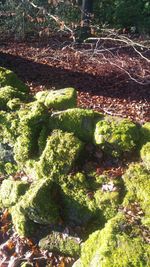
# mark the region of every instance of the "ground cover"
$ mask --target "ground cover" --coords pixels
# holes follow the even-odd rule
[[[18,44],[17,51],[13,42],[9,46],[3,43],[0,56],[0,65],[13,69],[30,87],[30,93],[26,92],[22,93],[20,83],[2,85],[0,98],[3,104],[0,108],[1,146],[0,162],[1,172],[0,204],[1,208],[1,230],[0,234],[1,244],[1,266],[15,266],[27,262],[34,266],[72,266],[74,261],[80,257],[74,266],[98,266],[103,260],[107,266],[118,266],[118,260],[121,256],[125,265],[119,266],[149,266],[149,244],[150,240],[149,223],[149,156],[150,129],[149,122],[149,92],[148,85],[143,86],[137,82],[136,86],[122,74],[114,71],[109,67],[105,65],[100,70],[93,64],[89,70],[86,60],[78,59],[73,51],[57,50],[44,47],[34,48],[29,44]],[[12,86],[13,93],[7,93],[7,85]],[[124,246],[125,242],[128,248],[124,254]],[[133,254],[133,244],[138,248]],[[51,89],[50,93],[42,91],[45,89]],[[49,59],[44,64],[48,52]],[[55,55],[59,53],[59,60]],[[110,88],[114,80],[113,89]],[[61,89],[56,92],[52,89]],[[120,79],[118,87],[118,74]],[[107,246],[106,241],[112,245]],[[105,243],[102,236],[106,237]],[[69,89],[63,89],[66,85]]]

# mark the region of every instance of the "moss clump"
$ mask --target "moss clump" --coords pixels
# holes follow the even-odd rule
[[[0,141],[4,143],[9,143],[10,145],[14,145],[15,142],[18,135],[18,132],[19,120],[18,116],[16,112],[12,112],[8,113],[4,111],[0,111]]]
[[[76,107],[77,103],[77,93],[75,89],[73,88],[66,88],[58,90],[54,90],[38,92],[35,97],[38,101],[42,103],[48,108],[52,108],[56,110],[61,110],[69,108],[73,108]]]
[[[14,147],[15,159],[20,166],[24,165],[26,161],[27,160],[31,158],[31,159],[39,153],[38,140],[39,135],[41,130],[42,129],[46,119],[46,111],[43,105],[36,102],[35,102],[28,104],[23,108],[19,110],[18,115],[20,120],[18,129],[19,135],[17,139]]]
[[[54,232],[54,230],[51,234],[40,240],[39,245],[40,248],[48,251],[65,255],[73,257],[75,257],[79,256],[80,252],[80,239],[72,236],[69,236],[60,232]]]
[[[12,98],[14,99],[10,99],[7,103],[7,106],[10,110],[15,111],[19,109],[20,109],[23,104],[19,98]]]
[[[99,185],[98,187],[99,187],[96,191],[94,195],[94,199],[95,197],[97,207],[102,211],[105,218],[107,220],[113,217],[117,214],[120,203],[121,204],[123,196],[123,183],[121,177],[120,178],[116,178],[110,179],[108,176],[104,175],[99,175],[101,176],[97,177],[97,181]]]
[[[18,78],[16,74],[10,70],[6,69],[2,67],[0,67],[0,87],[9,86],[11,86],[18,89],[19,91],[24,92],[29,92],[29,90],[27,86],[20,80]]]
[[[20,266],[21,267],[33,267],[33,264],[28,262],[22,262]]]
[[[94,137],[95,139],[95,143],[102,146],[103,150],[107,153],[117,157],[121,155],[124,152],[129,152],[136,148],[139,138],[139,131],[137,126],[129,120],[128,119],[114,118],[110,117],[106,117],[105,120],[102,120],[97,123],[96,126]]]
[[[59,212],[57,202],[58,201],[57,197],[58,197],[56,184],[53,183],[49,180],[42,179],[35,184],[32,184],[30,188],[26,193],[21,199],[17,205],[18,207],[19,205],[22,212],[22,213],[26,215],[29,219],[37,223],[44,224],[49,224],[58,223],[60,217],[59,216]]]
[[[138,266],[143,267],[148,267],[150,264],[150,253],[149,244],[145,243],[140,235],[136,234],[136,230],[134,227],[128,226],[127,222],[121,213],[117,215],[117,216],[108,221],[103,230],[99,230],[90,235],[89,239],[84,243],[81,249],[81,256],[80,260],[73,266],[78,267],[85,267],[89,266],[100,267],[100,266],[107,267],[130,267],[128,266],[136,267]]]
[[[101,214],[99,210],[97,210],[96,204],[93,198],[91,200],[87,193],[89,191],[88,188],[88,184],[85,177],[82,173],[78,173],[74,175],[69,175],[63,178],[60,184],[62,191],[62,195],[63,215],[64,217],[66,222],[70,224],[83,225],[87,224],[91,218],[98,216],[98,211],[99,213],[99,218]]]
[[[74,109],[69,109],[61,112],[57,112],[53,113],[51,117],[50,116],[49,125],[50,129],[60,129],[64,131],[71,132],[72,132],[79,138],[84,141],[92,141],[93,139],[93,135],[95,127],[97,121],[102,118],[102,115],[98,113],[91,110],[76,108]]]
[[[2,182],[0,190],[0,196],[2,204],[3,207],[6,208],[15,205],[18,201],[21,196],[25,194],[25,193],[29,187],[29,184],[27,182],[19,181],[15,181],[11,179],[6,179]]]
[[[17,204],[15,206],[11,207],[11,209],[10,210],[13,224],[18,235],[22,237],[28,237],[32,235],[34,233],[35,229],[35,223],[28,218],[24,213],[21,206]]]
[[[25,100],[26,98],[26,94],[17,90],[17,89],[10,86],[7,86],[0,88],[0,109],[2,110],[6,110],[7,108],[7,103],[14,98],[19,98],[21,100]]]
[[[141,158],[142,159],[145,166],[149,171],[150,169],[150,142],[147,142],[142,148],[140,152]]]
[[[148,171],[149,170],[144,169],[143,165],[141,164],[135,163],[137,164],[131,164],[126,172],[123,177],[128,192],[124,200],[124,205],[126,205],[131,202],[131,203],[136,201],[139,202],[145,214],[143,219],[142,219],[144,224],[147,224],[145,225],[150,226],[150,180],[150,175]]]
[[[47,141],[46,146],[36,166],[38,176],[41,177],[46,177],[48,178],[55,174],[56,181],[58,179],[60,175],[69,173],[75,161],[79,156],[81,150],[82,150],[83,146],[82,142],[71,133],[63,133],[62,131],[58,130],[53,130],[52,135],[48,137]]]
[[[141,143],[144,144],[147,142],[150,142],[150,122],[147,122],[142,126],[140,132],[141,130]]]

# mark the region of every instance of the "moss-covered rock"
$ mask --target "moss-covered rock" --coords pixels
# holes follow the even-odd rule
[[[76,137],[71,133],[62,132],[61,130],[54,130],[47,140],[46,146],[38,162],[35,167],[37,171],[37,175],[40,177],[45,177],[49,178],[53,175],[55,175],[56,182],[58,180],[60,175],[67,174],[71,169],[77,158],[78,158],[83,147],[83,143]]]
[[[2,110],[6,110],[7,108],[7,104],[11,99],[15,98],[19,98],[21,100],[25,100],[26,98],[26,94],[17,90],[16,88],[10,86],[6,86],[1,88],[0,89],[0,109]]]
[[[141,132],[141,143],[144,144],[147,142],[150,142],[150,122],[146,122],[146,123],[142,125],[140,132]]]
[[[142,159],[145,166],[149,171],[150,169],[150,142],[147,142],[142,148],[140,152],[141,158]]]
[[[0,67],[0,87],[9,86],[11,86],[18,89],[19,91],[24,92],[28,92],[29,90],[27,86],[19,79],[18,78],[16,74],[10,70],[6,69],[2,67]]]
[[[61,130],[74,133],[77,137],[84,141],[92,141],[95,127],[97,121],[103,117],[100,113],[95,112],[91,110],[85,109],[76,108],[74,109],[70,109],[63,111],[53,113],[49,120],[49,125],[50,129],[61,129]]]
[[[44,224],[49,224],[58,223],[60,216],[59,217],[59,212],[58,203],[57,205],[58,199],[57,186],[49,180],[42,179],[34,184],[32,184],[30,188],[26,193],[21,199],[17,205],[18,206],[20,206],[20,209],[22,213],[26,215],[29,219],[37,223]]]
[[[18,129],[19,135],[15,143],[14,149],[15,159],[18,163],[20,165],[24,165],[26,161],[27,160],[31,158],[31,159],[39,154],[38,140],[40,133],[40,132],[44,125],[46,120],[46,112],[45,107],[41,104],[37,102],[31,102],[30,104],[26,104],[23,108],[19,110],[18,114],[19,118],[19,125]]]
[[[7,103],[7,106],[10,110],[15,111],[21,108],[22,104],[23,105],[22,101],[18,98],[12,98],[14,99],[10,99]]]
[[[42,103],[48,108],[52,108],[56,110],[63,110],[68,108],[72,108],[76,107],[77,103],[77,93],[75,89],[73,88],[66,88],[58,90],[42,91],[37,93],[35,97],[38,101]]]
[[[18,116],[16,112],[12,112],[8,113],[4,111],[0,111],[0,142],[7,143],[11,144],[9,145],[14,145],[15,142],[18,135],[19,121],[19,120]]]
[[[133,151],[136,147],[138,143],[139,139],[139,130],[137,126],[134,123],[127,119],[118,118],[110,117],[107,116],[104,120],[99,121],[96,125],[95,133],[94,135],[95,143],[101,146],[105,152],[112,155],[117,157],[121,155],[121,154],[125,152],[129,152]]]
[[[137,164],[131,164],[124,175],[123,178],[124,179],[127,190],[127,194],[124,200],[124,205],[127,205],[131,203],[136,201],[140,203],[141,207],[143,210],[145,214],[142,220],[145,225],[150,226],[150,179],[150,175],[149,171],[145,169],[143,165],[141,164],[135,163]]]
[[[127,222],[123,215],[120,214],[108,221],[104,229],[97,231],[90,235],[89,239],[83,244],[81,251],[81,256],[80,261],[73,265],[75,267],[87,267],[91,266],[98,267],[102,266],[105,267],[130,267],[128,266],[137,267],[148,267],[150,264],[150,251],[149,244],[145,243],[142,238],[134,227],[129,227]]]
[[[15,206],[11,207],[10,212],[11,212],[12,222],[14,226],[15,230],[20,237],[30,237],[35,231],[36,226],[34,222],[29,219],[24,213],[21,206],[17,204]]]
[[[101,212],[97,208],[94,198],[91,199],[88,194],[89,188],[88,189],[88,184],[86,180],[86,178],[82,173],[78,173],[76,174],[67,176],[62,178],[62,180],[60,184],[62,191],[62,196],[63,214],[64,218],[67,223],[67,224],[80,225],[84,225],[88,223],[91,219],[92,218],[97,217],[99,214],[99,219],[101,216]],[[102,216],[100,224],[101,223],[102,225],[103,221],[103,217]]]
[[[54,230],[51,234],[40,240],[39,245],[40,248],[44,250],[48,250],[48,251],[65,255],[73,257],[78,257],[80,253],[80,244],[81,240],[78,238],[59,232],[54,232]]]
[[[5,179],[2,183],[0,189],[0,195],[2,206],[5,208],[15,205],[19,200],[20,197],[25,194],[25,193],[29,187],[29,184],[27,182],[19,181],[15,181],[11,179]]]
[[[124,194],[123,182],[121,178],[115,178],[111,179],[106,175],[99,175],[101,176],[97,177],[97,181],[99,185],[94,195],[94,199],[95,197],[97,207],[102,211],[103,215],[105,218],[107,220],[113,217],[117,214],[118,210],[119,207],[122,201]]]

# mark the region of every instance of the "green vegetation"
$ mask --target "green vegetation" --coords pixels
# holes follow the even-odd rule
[[[150,263],[150,254],[149,245],[144,242],[141,236],[140,236],[136,227],[130,227],[127,223],[126,219],[122,214],[118,214],[117,216],[108,221],[108,222],[102,230],[99,230],[90,235],[86,242],[82,245],[81,252],[81,256],[80,260],[73,266],[76,267],[83,267],[92,266],[97,267],[101,266],[106,267],[127,267],[131,266],[135,267],[139,266],[144,267],[148,267]]]
[[[76,237],[69,236],[60,232],[54,232],[54,230],[51,234],[40,240],[39,244],[40,248],[57,253],[74,257],[78,257],[80,254],[80,242],[79,238],[74,238]]]
[[[39,242],[41,248],[58,253],[75,257],[81,256],[74,266],[79,267],[95,266],[118,267],[149,267],[150,252],[147,241],[143,236],[142,229],[150,230],[150,164],[150,141],[149,121],[142,126],[135,124],[127,119],[109,117],[91,110],[78,108],[68,108],[76,105],[76,92],[74,88],[43,92],[36,95],[37,100],[29,95],[30,102],[12,95],[8,101],[4,98],[2,102],[0,114],[0,174],[3,180],[0,186],[0,209],[8,208],[11,215],[14,228],[18,235],[22,237],[29,237],[35,234],[38,227],[49,229],[48,235]],[[111,162],[117,164],[120,160],[125,168],[128,155],[133,152],[137,154],[139,162],[130,164],[123,175],[115,168],[111,174],[107,168],[101,169],[101,165]],[[87,240],[80,246],[80,239],[64,234],[61,228],[66,227],[73,229],[78,229],[80,237]],[[129,221],[127,210],[135,205],[139,205],[138,224],[134,217]],[[24,171],[28,176],[27,182],[23,181],[22,176],[14,175],[18,171]],[[7,88],[20,94],[26,94],[7,85]],[[97,169],[97,160],[101,170]],[[66,104],[66,110],[63,109]],[[121,208],[123,212],[119,213]]]
[[[129,152],[133,151],[136,147],[138,143],[139,139],[139,130],[137,126],[129,120],[127,119],[116,118],[110,117],[107,116],[104,120],[99,121],[96,125],[95,133],[94,136],[96,144],[101,145],[102,148],[106,153],[111,154],[116,157],[120,156],[121,154],[125,152]]]

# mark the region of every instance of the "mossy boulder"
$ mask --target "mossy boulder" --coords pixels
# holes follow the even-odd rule
[[[93,220],[99,216],[100,219],[101,215],[101,212],[97,208],[94,198],[91,199],[88,193],[90,191],[86,179],[85,175],[81,173],[77,173],[75,174],[69,175],[62,178],[62,180],[60,184],[62,190],[61,195],[62,193],[62,198],[63,212],[64,220],[68,223],[66,224],[77,225],[82,225],[86,226],[86,225],[93,217]],[[101,218],[102,222],[103,224],[103,217]]]
[[[21,199],[16,206],[19,206],[22,213],[28,217],[31,220],[37,223],[42,224],[49,224],[58,223],[59,219],[60,219],[59,212],[58,203],[57,205],[59,195],[57,192],[57,186],[49,180],[42,179],[34,184],[32,184],[30,188],[26,193]]]
[[[19,110],[18,114],[19,118],[18,137],[15,143],[14,149],[15,159],[18,163],[20,166],[25,164],[26,160],[31,159],[39,154],[38,140],[41,130],[43,127],[46,121],[46,112],[45,107],[41,104],[37,102],[30,102],[32,103],[26,105],[21,109]]]
[[[116,157],[117,157],[124,153],[125,152],[130,152],[134,150],[137,147],[139,139],[139,129],[134,123],[127,119],[117,118],[107,116],[104,120],[100,120],[96,125],[95,133],[94,135],[95,143],[101,146],[102,148],[106,153],[106,154],[110,154]]]
[[[89,236],[88,240],[84,243],[81,249],[81,256],[80,260],[75,263],[72,267],[85,267],[89,266],[100,267],[100,266],[107,267],[130,267],[128,266],[137,267],[137,266],[144,267],[149,267],[150,263],[150,253],[149,244],[144,242],[143,238],[139,234],[138,230],[131,226],[129,227],[128,223],[122,214],[118,214],[117,216],[108,221],[104,228],[95,232]]]
[[[77,93],[75,89],[73,88],[63,88],[65,89],[53,90],[49,90],[38,92],[35,96],[35,97],[39,102],[44,104],[47,108],[52,108],[56,110],[63,110],[68,108],[72,108],[76,107],[77,103]]]
[[[14,145],[15,142],[18,135],[19,120],[18,116],[16,112],[12,112],[8,113],[4,111],[0,111],[0,142],[7,143],[11,144],[9,145]]]
[[[147,225],[148,226],[150,226],[150,174],[148,170],[146,170],[142,164],[137,163],[135,164],[131,164],[124,175],[123,176],[127,190],[127,195],[125,196],[124,203],[125,206],[130,204],[131,203],[135,202],[139,202],[140,205],[144,212],[144,216],[142,219],[143,223]]]
[[[65,174],[69,173],[73,165],[79,156],[83,148],[83,143],[76,137],[71,133],[63,132],[60,130],[54,130],[51,135],[51,136],[48,137],[46,145],[44,150],[40,158],[35,167],[39,178],[45,177],[49,178],[53,175],[55,175],[55,181],[59,181],[59,176]]]
[[[21,181],[15,181],[11,179],[5,179],[2,183],[0,189],[0,197],[2,205],[2,207],[7,208],[14,205],[18,202],[20,197],[25,194],[25,193],[28,189],[29,188],[29,184],[27,182]]]
[[[14,98],[19,98],[21,100],[25,100],[26,98],[26,94],[17,90],[16,88],[9,86],[4,86],[6,87],[1,87],[0,90],[0,109],[2,110],[6,110],[7,108],[7,103]]]
[[[35,232],[36,224],[28,218],[26,214],[24,214],[24,213],[21,206],[17,204],[16,205],[11,207],[10,210],[11,215],[12,219],[12,222],[14,226],[15,230],[20,237],[29,237]]]
[[[140,152],[141,158],[143,162],[143,163],[148,170],[150,171],[150,142],[147,142],[142,148]]]
[[[144,144],[148,142],[150,142],[150,122],[146,122],[146,123],[142,125],[140,132],[141,132],[141,143]]]
[[[29,90],[27,86],[21,81],[13,71],[6,69],[2,67],[0,67],[0,87],[9,86],[11,86],[18,89],[19,91],[24,92],[29,92]]]
[[[92,141],[96,123],[99,120],[103,117],[102,114],[86,109],[74,108],[76,109],[66,109],[68,110],[52,113],[52,114],[49,120],[49,125],[50,129],[61,129],[61,130],[74,133],[77,137],[83,141]]]
[[[41,249],[56,253],[73,257],[78,257],[80,253],[80,244],[81,240],[79,238],[67,235],[67,234],[59,232],[56,232],[52,231],[52,233],[45,237],[40,240],[39,245],[39,246]]]
[[[112,179],[110,178],[106,175],[101,175],[97,177],[98,187],[97,185],[98,188],[95,193],[94,196],[96,202],[96,206],[101,210],[106,221],[113,217],[117,214],[119,207],[123,199],[124,193],[124,186],[121,177]]]

